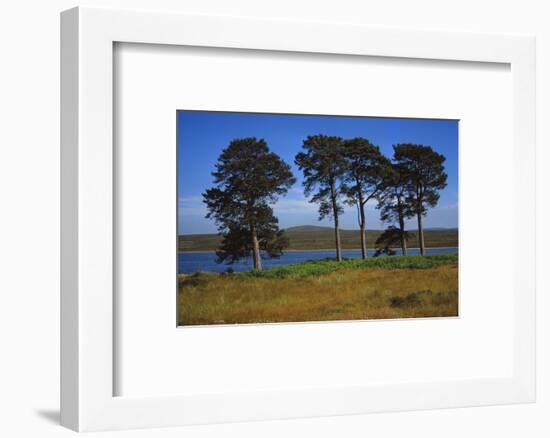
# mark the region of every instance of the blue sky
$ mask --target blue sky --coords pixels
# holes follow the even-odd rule
[[[216,233],[215,223],[205,217],[206,209],[202,201],[202,193],[214,184],[211,173],[222,150],[235,138],[254,137],[265,139],[270,149],[290,165],[297,181],[288,194],[272,206],[282,228],[303,225],[331,225],[330,219],[318,221],[317,205],[309,203],[302,190],[302,174],[294,164],[294,156],[301,150],[302,142],[307,136],[320,134],[340,136],[344,138],[365,137],[378,146],[386,156],[391,157],[393,152],[392,145],[399,143],[414,143],[428,145],[446,157],[445,167],[448,175],[448,185],[440,194],[440,201],[437,207],[429,211],[425,220],[425,227],[458,227],[458,121],[364,117],[320,116],[211,112],[177,111],[178,144],[178,233],[183,234]],[[347,207],[341,218],[341,227],[345,229],[358,229],[357,218],[354,207]],[[374,204],[367,205],[367,229],[381,229],[385,226],[379,221],[379,213]],[[414,228],[415,222],[410,220],[407,228]]]

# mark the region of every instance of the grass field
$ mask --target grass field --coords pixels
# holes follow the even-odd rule
[[[338,263],[334,261],[314,261],[256,272],[252,271],[230,274],[200,273],[178,276],[178,325],[189,325],[348,320],[458,316],[458,254],[453,254],[424,256],[400,256],[371,258],[366,260],[351,259]]]
[[[288,250],[306,250],[329,249],[334,247],[334,232],[332,228],[315,226],[301,226],[287,229],[284,234],[289,238],[290,244]],[[196,234],[194,235],[180,235],[178,238],[178,251],[215,251],[219,246],[221,239],[217,234]],[[425,242],[427,247],[458,247],[458,229],[427,229],[425,232]],[[360,238],[358,230],[341,230],[342,249],[356,249],[360,248]],[[368,248],[374,248],[374,242],[381,232],[380,230],[367,230],[366,235],[366,239]],[[416,236],[410,240],[409,245],[410,248],[418,247]],[[414,233],[414,230],[409,230]]]

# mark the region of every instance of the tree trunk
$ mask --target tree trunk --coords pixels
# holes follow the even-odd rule
[[[336,260],[340,262],[341,260],[342,262],[341,247],[340,234],[338,213],[336,212],[334,216],[335,237],[336,249]]]
[[[366,259],[367,255],[366,238],[366,218],[364,208],[364,204],[361,198],[359,203],[360,209],[360,235],[361,247],[362,259]]]
[[[399,218],[400,234],[401,247],[402,251],[402,255],[405,256],[407,255],[407,241],[405,237],[405,223],[403,214],[402,209],[401,202],[398,198],[398,214]]]
[[[253,258],[254,270],[262,270],[261,256],[260,251],[259,243],[257,235],[256,227],[253,225],[251,227],[252,240],[253,248]]]
[[[336,248],[336,259],[338,262],[342,261],[341,248],[340,234],[339,225],[339,221],[337,203],[336,196],[334,188],[334,184],[331,184],[331,198],[333,211],[334,221],[335,238]]]
[[[418,235],[419,241],[420,251],[420,255],[425,255],[424,238],[424,233],[422,219],[422,213],[418,212],[417,214],[418,224],[418,231],[419,237]]]

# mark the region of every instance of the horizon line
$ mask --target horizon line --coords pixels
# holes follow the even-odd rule
[[[332,231],[334,230],[334,227],[318,225],[301,225],[297,226],[293,226],[285,228],[281,228],[280,230],[285,231],[298,228],[308,227],[312,227],[326,229]],[[208,235],[219,235],[222,233],[216,232],[206,232],[202,233],[178,233],[177,236],[185,236]],[[441,227],[436,226],[432,227],[428,227],[423,229],[424,231],[435,230],[457,230],[460,228],[458,226],[446,227]],[[381,232],[386,230],[386,228],[379,229],[377,228],[369,228],[365,230],[366,232],[373,231],[377,231]],[[355,231],[359,232],[361,230],[358,228],[353,229],[347,228],[340,228],[339,231]],[[418,228],[408,228],[404,231],[418,231]]]

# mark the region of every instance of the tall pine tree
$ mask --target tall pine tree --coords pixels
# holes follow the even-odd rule
[[[213,174],[215,186],[205,191],[202,198],[208,209],[207,218],[214,219],[223,238],[217,253],[219,262],[227,261],[231,263],[245,257],[253,256],[254,269],[262,270],[261,251],[264,251],[267,257],[279,257],[289,242],[278,227],[278,222],[270,205],[276,202],[279,196],[284,195],[295,182],[289,165],[276,154],[270,151],[264,139],[244,138],[231,141],[228,147],[222,151]]]
[[[391,163],[380,151],[378,147],[372,144],[365,138],[355,138],[344,141],[342,149],[343,155],[347,163],[344,179],[345,185],[344,189],[348,204],[357,206],[360,234],[360,241],[362,257],[364,260],[367,256],[366,237],[366,220],[365,207],[368,202],[378,197],[383,189],[386,175],[390,170]]]
[[[429,146],[406,143],[402,144],[394,145],[394,161],[401,170],[406,179],[407,191],[407,200],[410,203],[417,218],[418,228],[418,236],[421,256],[425,254],[423,218],[426,214],[428,209],[436,206],[440,196],[438,192],[446,187],[447,183],[447,175],[443,164],[445,160],[444,156],[436,152]]]
[[[397,224],[397,227],[389,227],[393,230],[385,236],[392,236],[392,244],[396,243],[395,238],[397,238],[401,247],[402,255],[407,255],[407,247],[408,239],[414,235],[405,231],[405,220],[413,217],[415,213],[408,198],[408,191],[409,187],[407,174],[405,169],[396,164],[392,164],[384,176],[384,187],[378,197],[379,202],[377,207],[380,211],[380,217],[381,221],[389,224]],[[388,240],[384,238],[380,242]]]
[[[333,219],[334,227],[336,254],[337,262],[342,260],[341,244],[339,224],[339,217],[343,211],[341,200],[343,193],[343,180],[347,164],[342,151],[343,141],[341,137],[321,135],[307,136],[303,143],[303,152],[298,153],[295,158],[295,162],[304,175],[303,185],[306,196],[311,196],[310,202],[319,204],[319,220],[329,217]]]

